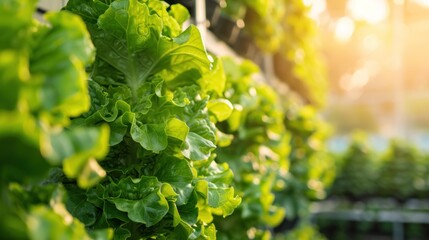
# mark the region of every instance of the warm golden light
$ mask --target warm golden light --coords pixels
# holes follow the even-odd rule
[[[387,17],[388,13],[388,5],[386,0],[349,0],[347,5],[347,9],[352,17],[356,20],[365,21],[369,23],[374,24],[378,23],[382,21]]]
[[[414,0],[414,2],[423,6],[428,7],[429,7],[429,0]]]
[[[379,49],[380,43],[380,39],[375,34],[371,34],[364,37],[363,40],[362,45],[364,50],[369,53],[375,51],[378,47]]]
[[[310,17],[316,19],[320,16],[320,14],[324,12],[326,9],[326,0],[305,0],[303,1],[305,5],[310,7],[311,8],[309,14]]]
[[[354,22],[351,18],[347,17],[343,17],[339,19],[338,19],[336,23],[335,30],[335,39],[336,39],[340,42],[347,42],[352,36],[354,32],[355,27]]]
[[[353,74],[347,74],[342,77],[340,81],[340,86],[346,91],[358,90],[362,88],[369,82],[370,78],[370,73],[368,69],[364,68],[356,70]]]

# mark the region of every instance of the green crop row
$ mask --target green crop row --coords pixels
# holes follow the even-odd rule
[[[383,152],[377,152],[371,147],[369,139],[361,134],[356,134],[345,153],[341,154],[338,159],[339,166],[337,176],[329,193],[334,196],[341,196],[346,197],[352,200],[358,200],[373,197],[379,197],[394,198],[400,201],[403,201],[409,198],[427,198],[429,195],[429,156],[408,142],[396,139],[391,140],[388,149]]]

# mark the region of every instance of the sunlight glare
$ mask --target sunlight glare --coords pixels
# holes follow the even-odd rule
[[[387,17],[388,13],[388,5],[386,0],[349,0],[347,5],[347,9],[352,17],[356,20],[360,20],[365,21],[369,23],[374,24],[378,23],[382,21]]]
[[[347,17],[343,17],[339,19],[338,19],[336,23],[335,30],[335,38],[340,42],[347,42],[352,36],[354,32],[355,27],[354,22],[351,18]]]
[[[358,90],[364,87],[369,81],[370,77],[370,73],[368,69],[364,68],[356,70],[353,74],[347,74],[342,77],[340,81],[340,86],[346,91]]]
[[[425,7],[429,7],[429,0],[414,0],[414,2],[421,5]]]
[[[306,6],[311,7],[309,14],[310,17],[314,19],[317,19],[321,13],[322,14],[326,9],[326,0],[305,0],[303,1]]]

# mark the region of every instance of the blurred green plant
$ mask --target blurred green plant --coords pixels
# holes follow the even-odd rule
[[[227,220],[219,219],[215,222],[219,229],[218,239],[269,239],[271,235],[269,229],[279,224],[284,219],[285,210],[280,204],[276,204],[275,191],[283,191],[285,184],[279,175],[286,175],[289,164],[287,158],[289,151],[288,143],[290,136],[283,123],[284,113],[277,93],[269,86],[256,80],[256,75],[259,71],[255,65],[248,61],[238,63],[226,57],[223,61],[225,68],[226,80],[225,96],[230,100],[234,107],[232,114],[226,121],[218,124],[219,129],[231,137],[231,144],[227,147],[221,147],[216,150],[218,161],[228,163],[235,174],[233,183],[243,200],[238,209]]]
[[[317,117],[317,111],[309,106],[303,107],[289,98],[288,102],[282,103],[282,96],[271,87],[257,80],[259,71],[255,65],[248,61],[244,61],[238,64],[231,59],[225,58],[223,62],[227,78],[225,92],[225,96],[230,100],[234,107],[232,114],[225,122],[218,123],[217,127],[231,138],[231,144],[227,147],[221,147],[216,150],[218,162],[228,162],[235,174],[234,181],[234,186],[238,191],[243,200],[238,209],[229,218],[216,221],[219,232],[217,236],[221,239],[272,239],[272,228],[277,226],[284,221],[285,217],[289,219],[298,218],[304,223],[309,215],[309,206],[312,200],[323,199],[326,195],[325,190],[333,180],[335,172],[334,163],[327,151],[325,141],[329,135],[330,129],[322,120]]]
[[[65,192],[61,186],[52,183],[53,178],[47,174],[52,167],[62,167],[64,171],[62,178],[77,182],[80,187],[87,188],[95,185],[107,174],[98,164],[97,160],[101,160],[108,152],[109,128],[104,125],[83,127],[71,125],[71,120],[89,109],[90,105],[85,67],[94,57],[92,43],[83,23],[80,18],[66,12],[45,14],[46,24],[33,19],[36,1],[26,0],[21,1],[7,0],[0,3],[0,93],[0,146],[1,212],[3,219],[0,224],[3,239],[24,239],[30,237],[34,239],[89,239],[82,223],[72,217],[65,207],[63,200]]]
[[[331,189],[330,194],[337,196],[344,196],[353,200],[374,196],[376,193],[376,189],[377,185],[375,184],[376,180],[378,167],[376,160],[376,156],[371,146],[367,135],[363,132],[355,132],[352,137],[352,141],[344,154],[339,157],[337,171],[337,175]]]
[[[228,15],[236,19],[244,19],[245,25],[244,29],[254,40],[259,48],[265,52],[275,54],[275,69],[278,76],[282,81],[287,83],[293,90],[297,92],[308,102],[320,107],[324,104],[327,91],[327,74],[320,54],[317,48],[318,44],[317,39],[317,26],[315,20],[309,17],[311,6],[306,5],[304,0],[281,0],[269,1],[259,0],[255,1],[249,0],[227,0],[225,9],[223,11]]]
[[[392,197],[402,201],[408,198],[417,196],[419,191],[423,190],[425,187],[425,176],[427,173],[424,163],[424,159],[421,153],[416,148],[416,147],[407,142],[396,139],[392,139],[389,148],[383,155],[381,158],[381,166],[378,175],[377,184],[380,195],[384,197]]]
[[[428,178],[429,173],[428,169],[428,156],[410,143],[403,140],[396,139],[392,139],[386,151],[382,153],[377,153],[372,147],[368,137],[361,132],[356,132],[352,138],[352,141],[344,154],[340,155],[338,161],[337,176],[330,191],[330,196],[335,196],[346,197],[353,201],[360,200],[370,197],[378,197],[393,198],[401,202],[405,201],[410,198],[424,198],[428,196],[429,183]]]
[[[289,231],[284,234],[279,234],[277,235],[272,239],[277,240],[326,240],[327,238],[322,235],[315,226],[308,222],[303,221],[295,228],[290,231]]]
[[[291,149],[290,153],[288,157],[290,161],[290,168],[288,173],[285,177],[286,186],[285,191],[279,191],[277,195],[281,205],[286,206],[287,217],[291,219],[298,217],[306,217],[309,213],[309,206],[311,201],[324,199],[326,196],[326,190],[333,183],[335,176],[335,159],[329,152],[327,148],[326,143],[331,131],[330,127],[318,117],[316,109],[310,106],[304,106],[294,105],[293,102],[285,102],[286,114],[284,119],[284,123],[291,136],[289,144]]]

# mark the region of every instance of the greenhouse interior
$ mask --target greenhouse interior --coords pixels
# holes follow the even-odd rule
[[[38,0],[0,0],[0,216],[0,239],[65,240],[97,239],[132,240],[141,239],[302,240],[429,240],[429,75],[429,68],[424,56],[429,53],[429,0]]]

